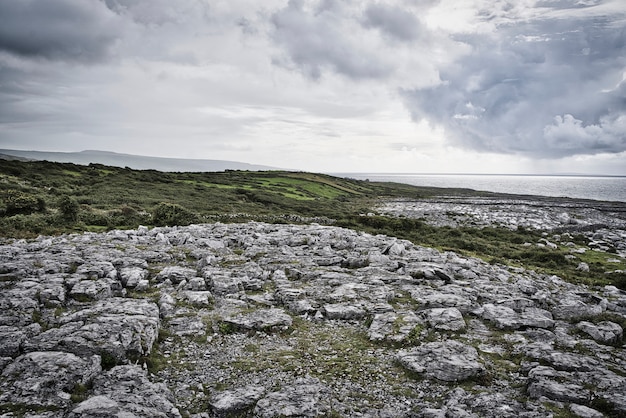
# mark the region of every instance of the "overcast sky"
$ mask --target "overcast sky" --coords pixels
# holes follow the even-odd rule
[[[232,160],[287,168],[323,172],[589,173],[626,175],[626,2],[622,0],[389,0],[385,1],[311,0],[0,0],[0,148],[49,151],[104,150],[141,155]]]

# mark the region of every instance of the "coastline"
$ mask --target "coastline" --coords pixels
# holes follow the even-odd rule
[[[460,188],[482,192],[502,193],[516,195],[551,197],[618,202],[626,202],[626,177],[622,176],[588,175],[544,175],[522,174],[431,174],[415,173],[411,174],[397,173],[334,173],[335,176],[378,182],[392,182],[424,187],[451,188]]]

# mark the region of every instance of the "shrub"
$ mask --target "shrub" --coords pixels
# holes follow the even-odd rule
[[[177,204],[161,202],[155,209],[153,213],[153,221],[155,225],[160,226],[188,225],[195,222],[199,222],[199,218],[196,214]]]
[[[10,216],[18,214],[30,214],[36,212],[45,210],[45,203],[42,199],[20,191],[14,190],[8,190],[5,195],[5,215]]]
[[[62,197],[59,204],[59,208],[62,219],[68,222],[76,222],[78,218],[79,205],[76,200],[67,195]]]

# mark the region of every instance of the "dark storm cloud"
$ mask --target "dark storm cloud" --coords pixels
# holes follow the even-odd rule
[[[440,70],[442,83],[435,87],[404,92],[405,101],[416,120],[425,118],[445,126],[447,134],[456,143],[475,150],[505,153],[518,153],[541,157],[560,157],[581,154],[618,153],[626,150],[626,82],[624,78],[626,67],[626,29],[608,16],[585,18],[543,18],[499,26],[495,34],[470,35],[457,39],[471,46],[473,51]],[[558,2],[561,7],[570,7],[568,2]]]
[[[389,76],[393,70],[393,63],[382,60],[376,47],[362,37],[368,35],[361,29],[357,18],[349,7],[339,2],[325,0],[318,3],[312,8],[306,8],[306,3],[301,0],[290,0],[287,6],[273,14],[271,21],[274,27],[273,40],[285,49],[288,60],[310,77],[319,78],[325,68],[353,79],[377,79]]]
[[[0,0],[0,50],[23,57],[84,62],[98,61],[106,57],[112,44],[121,33],[120,23],[112,13],[98,1],[66,0],[18,0]]]
[[[374,27],[379,29],[385,34],[393,38],[404,41],[412,41],[418,38],[421,30],[420,23],[417,19],[414,14],[407,10],[397,6],[376,3],[368,6],[365,11],[364,16],[364,22],[367,27]]]

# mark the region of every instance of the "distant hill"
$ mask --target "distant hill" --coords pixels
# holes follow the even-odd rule
[[[0,152],[0,160],[17,161],[33,161],[32,159],[18,156],[14,155],[10,155]]]
[[[142,156],[94,150],[87,150],[79,152],[50,152],[15,150],[0,149],[0,159],[43,160],[86,165],[93,163],[119,167],[127,167],[139,170],[151,169],[168,172],[215,172],[229,170],[246,170],[253,171],[276,170],[278,168],[267,166],[250,164],[224,160],[190,159],[169,158]]]

